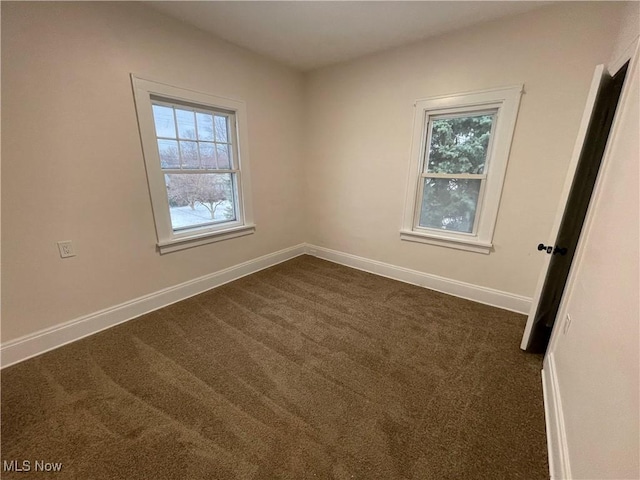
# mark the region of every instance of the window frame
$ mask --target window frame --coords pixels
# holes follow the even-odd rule
[[[493,247],[493,237],[512,139],[515,127],[523,85],[502,88],[434,97],[418,100],[414,104],[415,109],[410,164],[403,221],[400,233],[401,240],[430,244],[481,253],[489,254]],[[495,112],[485,165],[484,174],[445,174],[427,173],[425,166],[428,161],[428,152],[431,136],[431,122],[436,118],[463,116],[464,114],[477,115],[486,112]],[[472,232],[458,232],[420,226],[420,216],[425,178],[441,178],[480,179],[481,181]]]
[[[131,76],[140,135],[156,231],[158,251],[162,254],[255,233],[252,207],[250,171],[249,166],[246,104],[242,101],[213,95],[186,89],[138,77],[132,74]],[[171,220],[168,194],[164,177],[168,170],[184,174],[195,173],[196,169],[162,169],[158,148],[153,111],[154,102],[158,104],[164,103],[175,106],[183,104],[187,107],[228,116],[228,126],[231,144],[232,169],[200,169],[197,173],[231,173],[234,180],[234,200],[236,212],[236,220],[222,223],[215,223],[174,230]],[[176,131],[177,139],[180,132]]]

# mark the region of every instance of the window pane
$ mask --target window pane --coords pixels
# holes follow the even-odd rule
[[[196,140],[195,115],[193,111],[182,110],[176,108],[175,111],[177,121],[179,138],[190,139]]]
[[[228,136],[227,117],[219,116],[215,116],[215,133],[217,142],[222,142],[229,143]]]
[[[214,143],[209,143],[201,142],[199,143],[201,163],[202,168],[213,169],[218,168],[215,159]]]
[[[189,169],[197,169],[200,167],[197,148],[197,143],[188,141],[180,141],[180,150],[182,158],[182,168]]]
[[[205,141],[214,141],[213,124],[213,115],[197,112],[196,115],[198,131],[198,139]]]
[[[232,164],[230,159],[229,146],[228,144],[216,144],[217,160],[218,168],[223,169],[230,169]]]
[[[470,233],[473,231],[481,180],[477,179],[458,179],[424,178],[424,188],[419,225],[423,227]]]
[[[173,140],[163,140],[161,139],[157,141],[158,143],[158,147],[161,164],[161,168],[180,168],[180,164],[178,152],[178,142]]]
[[[170,213],[173,230],[177,230],[205,225],[232,221],[236,219],[236,211],[233,190],[233,174],[225,173],[223,174],[165,174],[165,179],[170,208]]]
[[[176,138],[175,124],[174,119],[173,108],[157,105],[152,105],[156,132],[156,136],[161,137],[165,137]]]
[[[427,171],[433,173],[441,173],[456,174],[461,173],[480,174],[484,173],[488,146],[493,122],[496,114],[483,114],[461,117],[433,119],[430,123],[431,127],[431,139],[428,154]]]

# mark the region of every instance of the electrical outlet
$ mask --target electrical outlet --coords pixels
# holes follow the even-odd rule
[[[72,257],[76,255],[72,242],[73,241],[59,241],[57,243],[61,258],[63,258]]]
[[[563,334],[567,334],[568,331],[571,323],[571,316],[568,314],[567,313],[565,320],[563,331]]]

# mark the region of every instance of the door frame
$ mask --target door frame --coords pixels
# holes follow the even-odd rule
[[[601,85],[608,72],[604,64],[600,64],[595,67],[581,122],[578,131],[572,155],[569,164],[554,221],[548,239],[547,245],[555,245],[576,171],[585,140],[590,121]],[[542,265],[538,279],[520,346],[521,350],[526,350],[530,343],[535,319],[551,258],[545,251]]]
[[[627,77],[619,98],[618,107],[614,117],[606,148],[603,154],[602,161],[596,182],[593,189],[592,198],[583,223],[583,233],[576,248],[573,264],[578,265],[581,261],[585,252],[584,244],[589,241],[593,219],[593,210],[600,200],[602,193],[602,182],[608,171],[610,151],[619,133],[616,122],[618,118],[623,112],[627,104],[633,76],[639,67],[640,57],[640,40],[636,39],[624,53],[622,57],[613,63],[611,70],[613,75],[629,60],[629,66],[627,72]],[[572,266],[567,279],[564,293],[558,309],[558,318],[564,318],[567,313],[569,300],[574,289],[575,279],[575,268]],[[553,329],[545,358],[554,351],[558,338],[560,329]]]

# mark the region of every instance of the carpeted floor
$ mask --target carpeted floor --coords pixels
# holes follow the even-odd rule
[[[140,479],[499,479],[548,479],[540,370],[542,357],[521,353],[519,343],[525,320],[523,316],[354,270],[305,255],[147,315],[2,371],[2,460],[30,460],[31,473],[4,473],[1,478]],[[35,460],[63,463],[61,473],[34,473]]]

